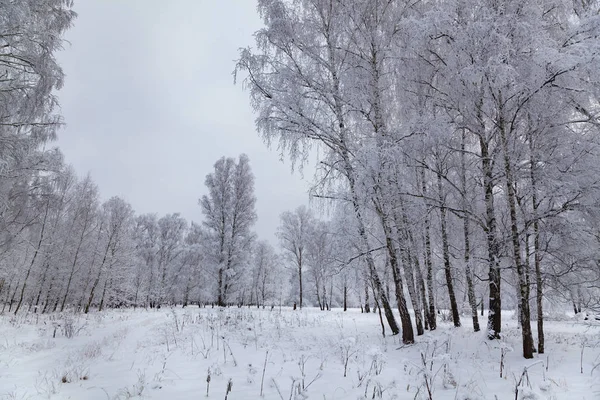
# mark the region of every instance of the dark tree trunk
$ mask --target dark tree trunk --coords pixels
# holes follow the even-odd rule
[[[504,155],[504,161],[506,185],[506,193],[508,202],[511,228],[511,238],[513,250],[513,256],[517,271],[519,287],[519,296],[521,308],[522,337],[523,345],[523,356],[527,359],[533,358],[533,349],[534,347],[530,321],[530,315],[529,296],[530,290],[526,268],[522,261],[521,252],[521,248],[516,209],[516,196],[508,145],[506,134],[502,120],[498,123]]]
[[[399,270],[397,257],[396,256],[396,250],[390,237],[386,234],[386,242],[388,249],[390,266],[392,270],[393,278],[395,286],[395,290],[397,305],[401,320],[402,328],[403,343],[407,344],[414,343],[414,334],[412,324],[404,296],[402,278]]]
[[[299,263],[298,267],[299,285],[299,307],[302,308],[303,306],[303,288],[302,269],[302,261],[301,257]]]
[[[442,248],[444,268],[446,282],[450,303],[454,327],[460,327],[461,325],[460,318],[453,283],[453,279],[451,273],[450,255],[447,228],[447,220],[445,202],[443,191],[441,172],[440,174],[438,171],[437,178],[438,193],[440,202],[440,218],[441,226]]]
[[[9,306],[9,310],[7,311],[11,312],[12,307],[15,301],[15,298],[17,294],[20,283],[20,280],[18,280],[14,291],[13,292],[12,297],[10,297]]]
[[[415,315],[415,320],[417,332],[417,335],[424,335],[420,299],[418,293],[415,278],[412,253],[410,249],[413,244],[411,240],[411,234],[408,227],[408,218],[402,208],[402,222],[395,212],[394,215],[394,220],[396,224],[396,231],[400,248],[400,254],[404,268],[405,275],[407,280],[407,287]],[[404,229],[400,228],[402,225]]]
[[[217,304],[220,308],[225,306],[223,292],[223,268],[219,266],[218,273],[218,289],[217,300]]]
[[[430,229],[431,227],[430,214],[431,208],[428,206],[425,213],[424,222],[425,227],[424,238],[424,244],[425,248],[424,253],[424,260],[426,268],[427,289],[429,302],[428,303],[427,318],[430,331],[431,330],[435,330],[437,326],[434,293],[433,270]],[[426,196],[427,190],[425,179],[425,169],[421,167],[421,178],[422,192],[423,196]]]
[[[11,288],[13,281],[13,279],[10,280],[7,288],[5,302],[4,300],[3,305],[1,313],[4,313],[6,305],[9,303],[10,297]],[[9,311],[10,313],[10,308]]]
[[[479,137],[484,183],[484,195],[486,211],[485,224],[485,229],[488,253],[488,272],[489,294],[488,331],[488,339],[496,339],[500,338],[501,328],[501,286],[499,250],[500,250],[497,238],[497,232],[493,192],[494,185],[493,178],[492,161],[490,157],[488,143],[482,135]]]
[[[40,236],[37,246],[26,274],[24,280],[17,305],[14,312],[15,316],[17,314],[22,304],[27,283],[29,277],[32,269],[34,265],[38,254],[39,254],[41,246],[43,241],[46,224],[49,208],[49,202],[48,200],[46,207],[43,221],[41,229]]]
[[[369,299],[369,287],[365,280],[365,298],[364,309],[365,313],[369,313],[371,312],[370,308]]]
[[[374,287],[373,290],[373,295],[375,303],[375,308],[377,309],[380,323],[381,325],[382,331],[382,335],[385,339],[386,334],[385,331],[385,323],[384,325],[382,314],[380,305],[376,295],[375,292]]]
[[[383,308],[386,319],[393,335],[399,334],[399,328],[396,321],[389,303],[388,297],[386,295],[382,284],[377,272],[374,259],[371,253],[367,251],[365,257],[371,281]],[[352,196],[352,203],[358,227],[358,231],[362,246],[365,250],[369,250],[369,243],[360,206],[360,202],[356,190],[354,182],[354,176],[351,165],[346,158],[346,167],[350,188],[350,192]]]

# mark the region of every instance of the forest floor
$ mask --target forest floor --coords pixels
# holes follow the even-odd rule
[[[600,399],[600,321],[567,320],[546,322],[546,353],[528,361],[521,357],[520,332],[511,316],[505,316],[503,340],[488,341],[483,332],[471,333],[470,320],[465,317],[461,329],[442,322],[437,330],[418,337],[415,345],[403,346],[397,336],[382,337],[378,314],[361,314],[359,310],[323,312],[312,308],[300,311],[238,308],[220,309],[188,307],[184,309],[136,310],[116,310],[84,315],[0,315],[0,399],[75,399],[79,400],[146,399],[265,399],[269,400],[400,399],[506,400],[511,399]],[[503,353],[504,357],[502,374],[499,367]]]

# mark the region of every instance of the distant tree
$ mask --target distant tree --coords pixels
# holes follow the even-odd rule
[[[300,206],[293,212],[287,211],[281,214],[280,219],[280,224],[277,231],[277,234],[286,259],[292,264],[298,279],[299,292],[298,299],[298,307],[303,308],[303,273],[307,263],[307,255],[309,242],[313,233],[315,222],[315,218],[309,209],[304,206]]]
[[[187,224],[186,220],[177,213],[166,215],[158,220],[157,266],[159,274],[159,291],[158,306],[165,303],[166,299],[172,288],[171,286],[174,280],[172,275],[175,271],[174,267],[177,259],[180,257],[183,247],[184,236],[186,232]]]
[[[248,157],[242,153],[237,161],[232,158],[221,158],[214,164],[214,172],[206,176],[205,184],[209,194],[202,196],[199,202],[204,216],[203,224],[207,231],[208,239],[211,243],[210,250],[210,258],[216,272],[217,288],[216,298],[218,306],[226,306],[231,300],[230,295],[236,290],[235,285],[247,267],[251,252],[251,246],[254,240],[254,235],[251,229],[256,221],[254,186],[254,177],[251,170]]]
[[[159,234],[158,220],[156,214],[143,214],[135,217],[134,223],[133,236],[137,256],[140,264],[139,273],[136,279],[136,291],[135,300],[139,295],[139,291],[143,282],[146,281],[146,294],[144,306],[153,308],[157,303],[156,292],[156,285],[158,273],[157,268],[157,258]]]
[[[129,203],[118,197],[112,197],[104,203],[101,208],[101,222],[98,239],[100,245],[99,262],[95,267],[95,271],[93,271],[95,277],[92,283],[84,310],[87,314],[95,298],[99,293],[97,291],[102,285],[98,307],[100,312],[103,309],[107,295],[107,291],[113,289],[113,284],[130,285],[130,282],[122,280],[118,273],[120,268],[123,268],[131,254],[129,252],[129,248],[133,223],[133,211]]]
[[[264,308],[269,301],[273,306],[276,302],[278,293],[278,286],[282,280],[282,270],[280,261],[271,244],[265,241],[257,241],[254,248],[252,264],[252,275],[250,303]]]

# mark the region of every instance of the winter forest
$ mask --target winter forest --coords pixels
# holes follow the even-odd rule
[[[258,0],[255,7],[263,26],[239,46],[238,59],[231,61],[232,84],[245,94],[254,113],[256,134],[294,170],[312,177],[309,205],[291,204],[280,216],[274,239],[258,237],[254,165],[261,162],[244,154],[216,156],[211,172],[189,179],[198,192],[199,221],[188,221],[179,213],[138,213],[126,199],[104,192],[85,171],[76,171],[54,143],[64,123],[57,97],[65,77],[55,55],[64,45],[64,34],[77,20],[77,3],[70,0],[0,0],[0,399],[61,398],[159,398],[292,399],[598,399],[600,388],[600,2],[593,0],[472,1],[330,0]],[[57,365],[42,372],[42,352]],[[131,382],[116,376],[121,367]]]

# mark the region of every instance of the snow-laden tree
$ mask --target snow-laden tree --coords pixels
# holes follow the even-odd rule
[[[369,249],[370,245],[366,230],[364,214],[364,197],[360,185],[356,153],[363,144],[361,135],[370,134],[370,130],[357,129],[355,121],[363,121],[362,109],[356,110],[356,91],[373,89],[372,82],[357,81],[353,72],[354,61],[350,55],[355,48],[352,34],[346,30],[352,16],[359,17],[365,3],[316,0],[309,0],[301,2],[281,1],[258,1],[258,9],[266,26],[256,33],[257,50],[243,49],[237,65],[237,73],[247,73],[248,78],[245,83],[249,87],[252,104],[257,113],[257,128],[267,142],[277,141],[281,149],[294,161],[305,161],[309,150],[315,143],[324,150],[321,165],[327,167],[326,177],[330,179],[342,178],[347,185],[357,223],[357,228],[371,277],[393,333],[400,332]],[[406,342],[412,342],[412,327],[405,319],[403,333]],[[397,293],[397,299],[404,295]]]
[[[157,251],[158,287],[158,306],[165,303],[168,298],[174,299],[173,286],[177,271],[174,267],[176,263],[181,264],[179,258],[183,249],[183,244],[187,226],[187,221],[177,213],[166,215],[158,220],[158,246]]]
[[[143,214],[135,217],[133,237],[135,243],[136,253],[140,261],[139,269],[140,273],[136,280],[136,299],[138,298],[140,289],[143,283],[146,292],[144,306],[154,307],[157,305],[156,288],[158,277],[157,256],[158,250],[159,234],[158,219],[156,214]]]
[[[98,250],[91,264],[91,276],[92,280],[89,287],[89,293],[83,312],[88,313],[92,304],[97,304],[100,312],[116,290],[120,294],[115,302],[126,302],[132,283],[126,278],[131,278],[131,274],[127,274],[130,260],[133,255],[133,244],[131,240],[133,224],[133,211],[131,205],[118,197],[112,197],[101,205],[100,223],[96,245]]]
[[[178,293],[181,298],[183,306],[187,306],[190,302],[207,303],[210,299],[203,295],[204,289],[211,286],[211,280],[206,271],[206,256],[203,247],[203,240],[207,237],[201,225],[192,222],[186,234],[181,256],[181,267],[175,277],[174,288]]]
[[[283,268],[280,260],[271,244],[265,241],[257,241],[253,249],[251,290],[249,304],[255,304],[257,307],[269,305],[273,306],[280,303],[279,298],[279,288],[281,285]]]
[[[280,245],[284,252],[284,257],[290,265],[298,281],[298,295],[297,304],[301,309],[303,305],[304,291],[304,282],[303,273],[305,273],[307,262],[307,257],[309,242],[312,237],[316,222],[313,213],[305,206],[300,206],[296,210],[283,212],[280,217],[280,224],[277,231],[277,235],[280,241]]]
[[[321,310],[331,310],[334,295],[333,290],[334,276],[338,273],[335,263],[333,247],[335,244],[329,223],[322,221],[315,221],[307,241],[307,245],[305,257],[305,263],[310,272],[310,279],[312,283],[317,304]]]
[[[216,276],[216,301],[219,306],[223,306],[234,301],[232,296],[242,288],[237,285],[247,271],[250,257],[254,234],[251,230],[257,218],[255,208],[256,199],[254,193],[254,177],[251,170],[248,157],[242,153],[237,161],[232,158],[221,158],[214,164],[214,171],[206,176],[205,184],[209,192],[199,200],[204,218],[203,223],[211,243],[209,257]]]
[[[76,14],[71,10],[72,0],[43,0],[39,1],[13,1],[0,3],[0,233],[0,245],[18,235],[32,220],[27,213],[29,184],[41,170],[56,170],[60,158],[56,150],[43,147],[50,141],[55,139],[57,130],[61,122],[57,109],[57,101],[53,90],[61,88],[64,75],[55,58],[55,52],[61,48],[63,42],[62,35],[70,26]]]
[[[414,313],[417,333],[422,333],[420,314],[424,312],[425,327],[435,328],[435,304],[439,304],[441,288],[445,290],[455,326],[460,324],[458,293],[467,297],[475,331],[479,325],[476,310],[479,291],[474,276],[486,268],[489,306],[487,333],[492,340],[501,336],[502,295],[515,297],[522,328],[524,357],[531,357],[534,345],[529,310],[532,280],[535,276],[539,352],[543,350],[543,288],[551,270],[545,239],[555,236],[558,244],[565,233],[552,232],[553,220],[589,218],[598,194],[594,178],[597,158],[598,102],[598,2],[549,2],[487,1],[471,4],[464,1],[406,3],[394,0],[304,1],[273,0],[257,2],[265,27],[256,33],[256,49],[242,49],[236,71],[245,74],[259,132],[269,144],[277,140],[280,149],[296,162],[306,160],[311,145],[319,148],[318,196],[351,204],[368,275],[394,334],[399,332],[390,308],[387,288],[390,274],[401,319],[404,343],[412,342],[412,323],[403,294],[406,287]],[[501,268],[514,284],[514,290],[501,288]],[[436,283],[435,258],[441,258],[443,279]],[[374,250],[379,244],[385,250],[386,268],[376,265],[382,254]]]

